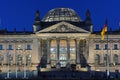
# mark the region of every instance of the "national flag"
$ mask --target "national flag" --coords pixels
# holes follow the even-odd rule
[[[108,26],[107,21],[106,22],[101,32],[101,40],[104,40],[105,34],[107,31]]]

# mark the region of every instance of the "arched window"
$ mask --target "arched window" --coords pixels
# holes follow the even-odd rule
[[[100,63],[100,56],[101,55],[97,54],[95,56],[95,62],[98,66]]]
[[[13,55],[10,53],[8,53],[7,56],[7,58],[9,65],[12,65],[13,59]]]
[[[3,63],[4,58],[3,55],[0,55],[0,67]]]
[[[17,57],[17,63],[18,65],[22,65],[22,58],[23,58],[22,54],[18,54]]]
[[[115,64],[118,64],[119,62],[117,53],[116,55],[115,53],[113,59]]]
[[[104,59],[105,65],[107,65],[107,58],[108,56],[108,61],[110,64],[110,58],[109,54],[105,54]]]
[[[11,54],[9,57],[9,61],[12,61],[13,60],[13,56]]]
[[[31,54],[27,54],[26,57],[26,63],[27,65],[31,65]]]

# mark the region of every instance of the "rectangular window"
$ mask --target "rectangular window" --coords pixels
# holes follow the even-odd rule
[[[118,49],[118,45],[116,44],[114,44],[114,49]]]
[[[4,45],[0,44],[0,50],[3,50],[3,46]]]
[[[105,44],[105,50],[109,49],[108,48],[108,44]]]
[[[11,43],[8,47],[8,50],[12,50],[13,49]]]
[[[22,50],[23,49],[23,45],[19,44],[18,46],[17,44],[17,50]]]
[[[31,45],[29,44],[27,44],[27,50],[31,50]]]
[[[94,49],[99,50],[100,49],[99,46],[99,44],[96,44],[96,48]]]
[[[57,58],[57,53],[56,55],[57,51],[57,48],[55,47],[51,47],[50,50],[50,54],[51,52],[50,56],[51,60],[56,60]]]

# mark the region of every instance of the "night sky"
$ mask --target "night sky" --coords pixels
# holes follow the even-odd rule
[[[10,31],[11,31],[15,28],[19,31],[23,30],[23,28],[26,28],[27,31],[32,31],[32,26],[34,22],[36,9],[40,11],[40,18],[42,19],[48,11],[54,8],[61,8],[59,7],[71,8],[75,10],[78,13],[82,20],[85,20],[85,14],[87,9],[89,9],[91,13],[91,17],[93,24],[95,30],[100,30],[103,26],[105,22],[105,21],[107,17],[108,22],[108,26],[112,28],[114,29],[112,30],[118,29],[120,26],[119,24],[120,20],[120,0],[0,0],[0,29],[4,29],[6,28]]]

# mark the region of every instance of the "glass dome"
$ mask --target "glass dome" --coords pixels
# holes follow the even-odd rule
[[[60,21],[68,21],[77,22],[82,21],[75,11],[69,8],[58,8],[50,10],[47,14],[42,20],[42,21],[47,22]]]

